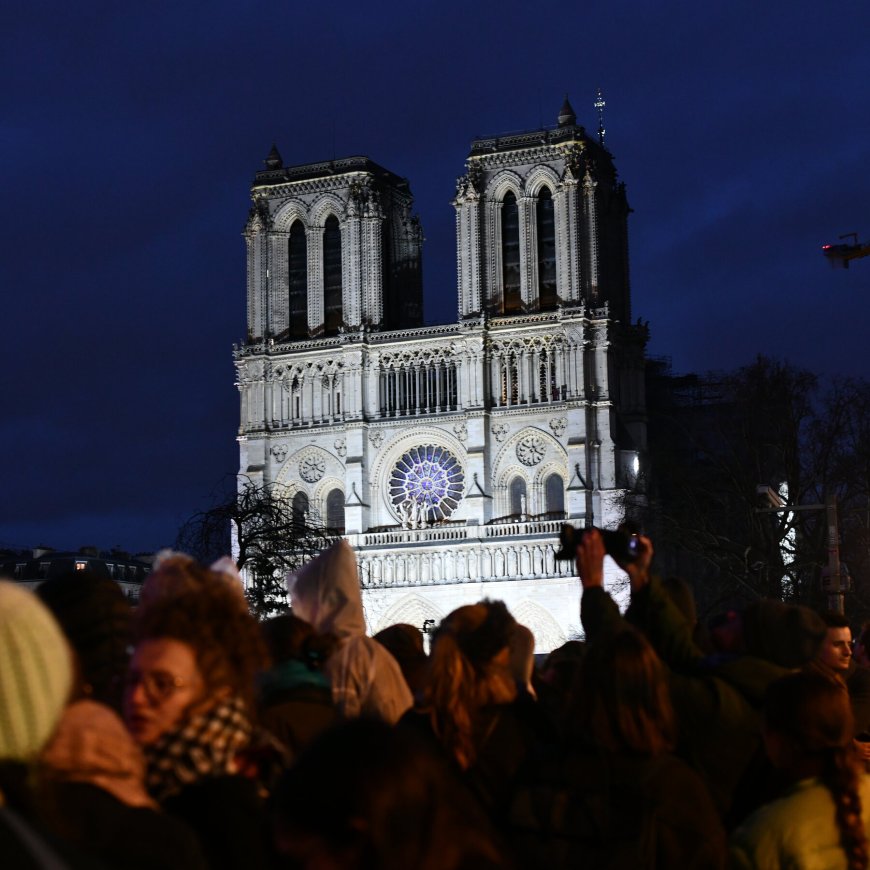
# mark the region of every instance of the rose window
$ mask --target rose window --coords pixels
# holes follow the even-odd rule
[[[528,466],[534,466],[541,462],[543,458],[545,450],[545,443],[543,438],[537,435],[529,435],[522,439],[517,446],[516,453],[519,460],[524,464]]]
[[[430,444],[413,448],[405,453],[397,462],[392,471],[390,479],[390,501],[401,517],[418,517],[429,523],[448,518],[458,506],[464,487],[464,473],[456,457],[444,448]]]
[[[325,472],[325,462],[318,456],[309,454],[302,459],[299,464],[299,472],[301,477],[307,482],[312,483],[319,481],[323,476]]]

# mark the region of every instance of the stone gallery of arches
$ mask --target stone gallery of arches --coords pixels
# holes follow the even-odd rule
[[[560,523],[612,526],[620,521],[624,497],[636,484],[639,457],[645,448],[643,365],[646,330],[630,323],[626,195],[608,151],[579,125],[566,99],[555,127],[474,141],[455,192],[458,292],[458,321],[440,326],[422,326],[421,233],[408,182],[364,157],[287,167],[274,147],[252,185],[253,206],[244,232],[247,249],[247,341],[234,352],[241,402],[240,473],[256,483],[280,484],[295,510],[343,532],[357,553],[367,617],[372,632],[400,620],[420,626],[482,596],[504,600],[516,617],[535,632],[538,653],[556,647],[579,632],[579,584],[570,565],[553,559]]]

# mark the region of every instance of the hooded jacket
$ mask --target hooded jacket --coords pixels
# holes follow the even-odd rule
[[[90,700],[79,700],[67,708],[53,738],[43,752],[40,759],[44,776],[51,783],[49,821],[54,833],[78,849],[117,870],[148,870],[157,866],[169,870],[204,870],[206,863],[193,832],[179,820],[159,811],[145,789],[145,759],[116,712],[104,705]]]
[[[130,806],[156,809],[156,805],[148,795],[144,785],[145,773],[145,762],[140,750],[115,712],[105,705],[88,700],[81,700],[72,704],[66,709],[55,735],[42,754],[42,763],[51,779],[72,782],[88,782],[110,793],[118,800]]]
[[[341,540],[306,565],[296,575],[288,575],[287,582],[293,613],[311,624],[318,633],[331,633],[339,640],[338,646],[325,664],[324,671],[331,681],[333,700],[340,714],[347,718],[362,715],[379,717],[392,725],[414,703],[409,688],[394,657],[376,641],[367,637],[356,558],[352,549],[345,540]]]

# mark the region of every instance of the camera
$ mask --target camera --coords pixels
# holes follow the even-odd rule
[[[638,537],[638,530],[627,523],[623,523],[616,530],[598,529],[601,535],[605,551],[618,565],[623,566],[633,563],[637,560],[643,551],[643,545]],[[577,528],[569,524],[562,524],[559,537],[560,548],[555,555],[556,560],[574,560],[576,556],[576,548],[581,541],[583,536],[589,529]]]

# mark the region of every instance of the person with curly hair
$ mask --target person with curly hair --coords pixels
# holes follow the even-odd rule
[[[848,870],[865,870],[868,866],[868,833],[870,829],[870,782],[859,768],[852,740],[853,723],[848,694],[842,683],[815,672],[793,673],[771,684],[766,695],[763,711],[763,735],[765,750],[773,765],[790,780],[790,788],[783,796],[759,809],[734,833],[731,840],[730,865],[737,868],[819,867]]]
[[[125,722],[144,752],[147,766],[146,784],[152,797],[167,811],[186,821],[197,833],[211,867],[260,867],[269,864],[263,833],[264,796],[285,761],[280,746],[255,727],[255,688],[257,674],[267,666],[268,659],[259,626],[250,614],[238,579],[222,570],[207,569],[186,556],[173,555],[163,560],[148,580],[134,626],[136,643],[128,675],[124,703]]]

